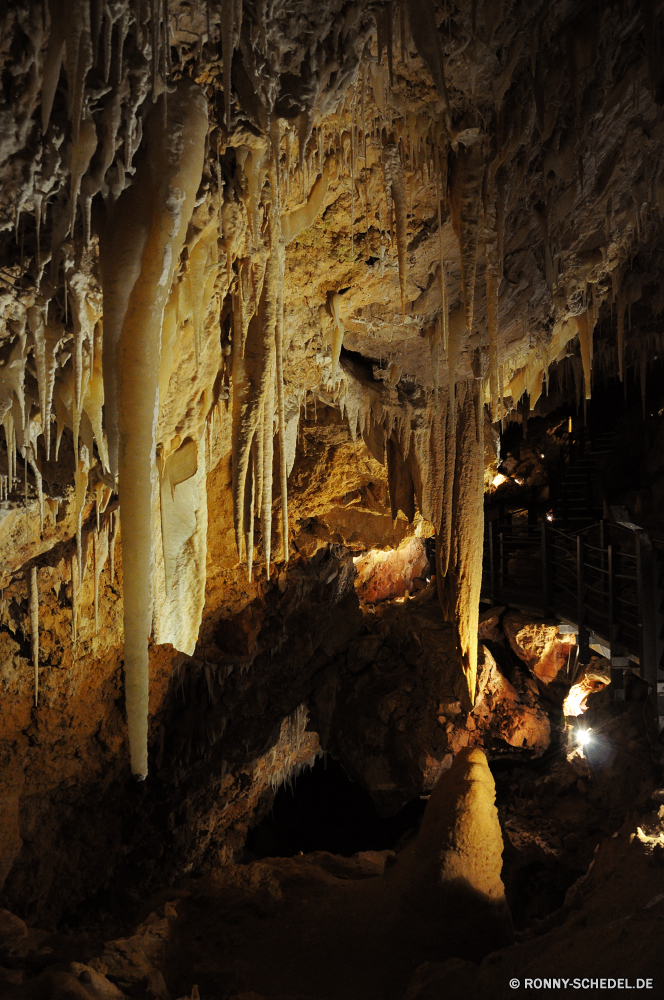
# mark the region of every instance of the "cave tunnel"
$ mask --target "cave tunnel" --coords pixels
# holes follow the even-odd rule
[[[317,759],[311,769],[299,774],[291,784],[282,786],[277,793],[270,813],[249,831],[245,846],[245,858],[256,859],[275,856],[287,857],[321,851],[348,857],[367,851],[393,851],[417,833],[425,804],[421,798],[413,799],[393,816],[380,817],[369,793],[356,782],[352,781],[338,762],[328,756]]]
[[[552,3],[547,0],[112,0],[11,0],[0,12],[0,1000],[501,1000],[523,989],[637,996],[663,988],[664,846],[664,122],[664,5],[658,0]]]

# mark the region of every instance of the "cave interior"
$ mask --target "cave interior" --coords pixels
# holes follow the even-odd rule
[[[663,988],[664,890],[664,2],[643,0],[0,0],[0,1000],[500,1000],[525,987],[556,996],[569,987],[602,997]]]

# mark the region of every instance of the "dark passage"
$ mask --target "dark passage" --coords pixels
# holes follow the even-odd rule
[[[393,817],[386,819],[379,817],[368,791],[349,778],[341,764],[328,757],[316,761],[314,767],[297,777],[292,789],[283,785],[277,793],[272,811],[249,832],[246,844],[246,860],[279,856],[290,857],[300,852],[307,853],[322,850],[349,857],[359,851],[393,849],[402,847],[418,829],[426,802],[418,798],[411,801]]]

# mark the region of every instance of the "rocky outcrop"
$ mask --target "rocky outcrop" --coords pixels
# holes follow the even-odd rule
[[[53,712],[53,730],[40,721],[41,747],[25,742],[23,782],[12,789],[18,797],[18,840],[10,829],[12,864],[1,897],[9,908],[42,923],[60,918],[65,907],[69,913],[104,886],[133,906],[143,887],[162,882],[167,866],[172,871],[201,864],[206,856],[215,863],[231,860],[241,848],[251,819],[270,803],[274,785],[313,757],[319,749],[316,735],[305,733],[306,715],[299,708],[310,698],[313,677],[344,648],[361,625],[361,614],[353,585],[354,571],[351,554],[324,548],[314,559],[294,561],[286,578],[268,583],[264,598],[229,624],[219,620],[199,658],[177,657],[170,652],[153,649],[152,691],[158,694],[151,741],[154,781],[137,787],[127,774],[121,706],[118,702],[120,666],[117,649],[106,665],[108,678],[99,669],[87,682],[102,689],[92,700],[95,714],[76,713],[76,724],[64,737],[70,747],[68,787],[61,788],[62,771],[54,764],[52,771],[31,775],[32,762],[48,751],[57,758],[62,718]],[[61,697],[65,671],[53,671],[47,697]],[[92,730],[88,743],[81,742],[87,726]],[[76,743],[86,749],[76,758]]]
[[[405,603],[390,603],[365,611],[362,631],[350,643],[342,656],[327,668],[325,683],[312,701],[312,721],[321,738],[321,745],[340,759],[350,774],[370,791],[379,810],[389,815],[414,796],[428,793],[456,753],[469,746],[482,746],[493,756],[519,751],[529,757],[540,755],[550,744],[550,722],[541,704],[536,683],[516,671],[512,685],[500,670],[486,646],[479,670],[477,700],[471,713],[463,709],[463,691],[456,669],[456,646],[453,632],[440,615],[433,586]]]
[[[308,996],[329,1000],[344,995],[351,1000],[395,1000],[403,994],[411,966],[422,956],[445,956],[460,946],[475,959],[512,936],[500,880],[501,835],[494,803],[493,782],[482,751],[474,750],[461,755],[437,785],[428,804],[420,834],[410,847],[400,853],[362,854],[348,860],[320,854],[269,860],[223,870],[194,888],[177,904],[177,919],[172,926],[168,959],[162,967],[172,993],[179,996],[189,983],[196,982],[202,995],[215,995],[221,985],[233,995]],[[471,899],[474,907],[464,909],[460,904]],[[260,959],[253,951],[260,936]]]
[[[576,639],[574,635],[559,635],[557,625],[545,623],[520,612],[511,612],[503,618],[503,629],[512,649],[526,664],[536,678],[547,684],[556,679],[561,670],[566,669],[573,654]]]
[[[417,537],[406,539],[396,550],[386,551],[372,550],[354,561],[357,573],[356,588],[361,603],[372,604],[388,599],[397,598],[418,589],[424,589],[428,581],[422,578],[430,575],[429,559],[423,539]]]

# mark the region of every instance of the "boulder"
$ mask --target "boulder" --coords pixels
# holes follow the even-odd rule
[[[0,889],[1,889],[11,869],[23,843],[19,831],[19,801],[17,793],[7,795],[0,795]]]
[[[557,624],[547,624],[521,612],[512,612],[504,616],[503,629],[514,652],[541,682],[548,684],[556,678],[561,670],[566,668],[569,658],[570,651],[575,642],[573,635],[559,636]]]
[[[423,539],[416,537],[411,537],[404,540],[397,549],[386,551],[372,550],[355,560],[357,575],[355,586],[361,603],[372,604],[402,596],[414,589],[414,581],[428,572],[429,562]]]
[[[418,967],[413,976],[403,1000],[439,1000],[443,997],[447,1000],[468,1000],[472,995],[472,986],[478,976],[479,968],[475,963],[457,958],[453,958],[444,963],[426,962]]]
[[[171,925],[178,915],[173,903],[167,902],[157,911],[149,916],[145,922],[138,927],[136,933],[132,937],[107,942],[100,960],[92,960],[91,967],[100,973],[104,968],[110,978],[125,989],[141,988],[146,989],[159,1000],[169,1000],[169,994],[160,969],[165,959],[170,938]]]
[[[124,995],[106,979],[87,966],[77,963],[72,963],[71,972],[48,970],[36,977],[2,994],[4,1000],[122,1000]]]
[[[24,921],[7,910],[0,909],[0,953],[5,953],[14,950],[28,934],[28,928]]]
[[[512,747],[522,749],[528,748],[538,755],[544,752],[550,744],[551,732],[549,718],[525,684],[522,691],[518,691],[498,669],[495,659],[486,647],[482,647],[484,662],[479,673],[477,697],[473,713],[478,727],[485,735],[484,745],[488,745],[488,738],[502,740]],[[533,680],[527,679],[527,683],[534,684]]]
[[[489,641],[501,641],[504,637],[500,625],[500,619],[505,610],[505,607],[493,607],[481,613],[479,619],[478,637],[480,642]]]

